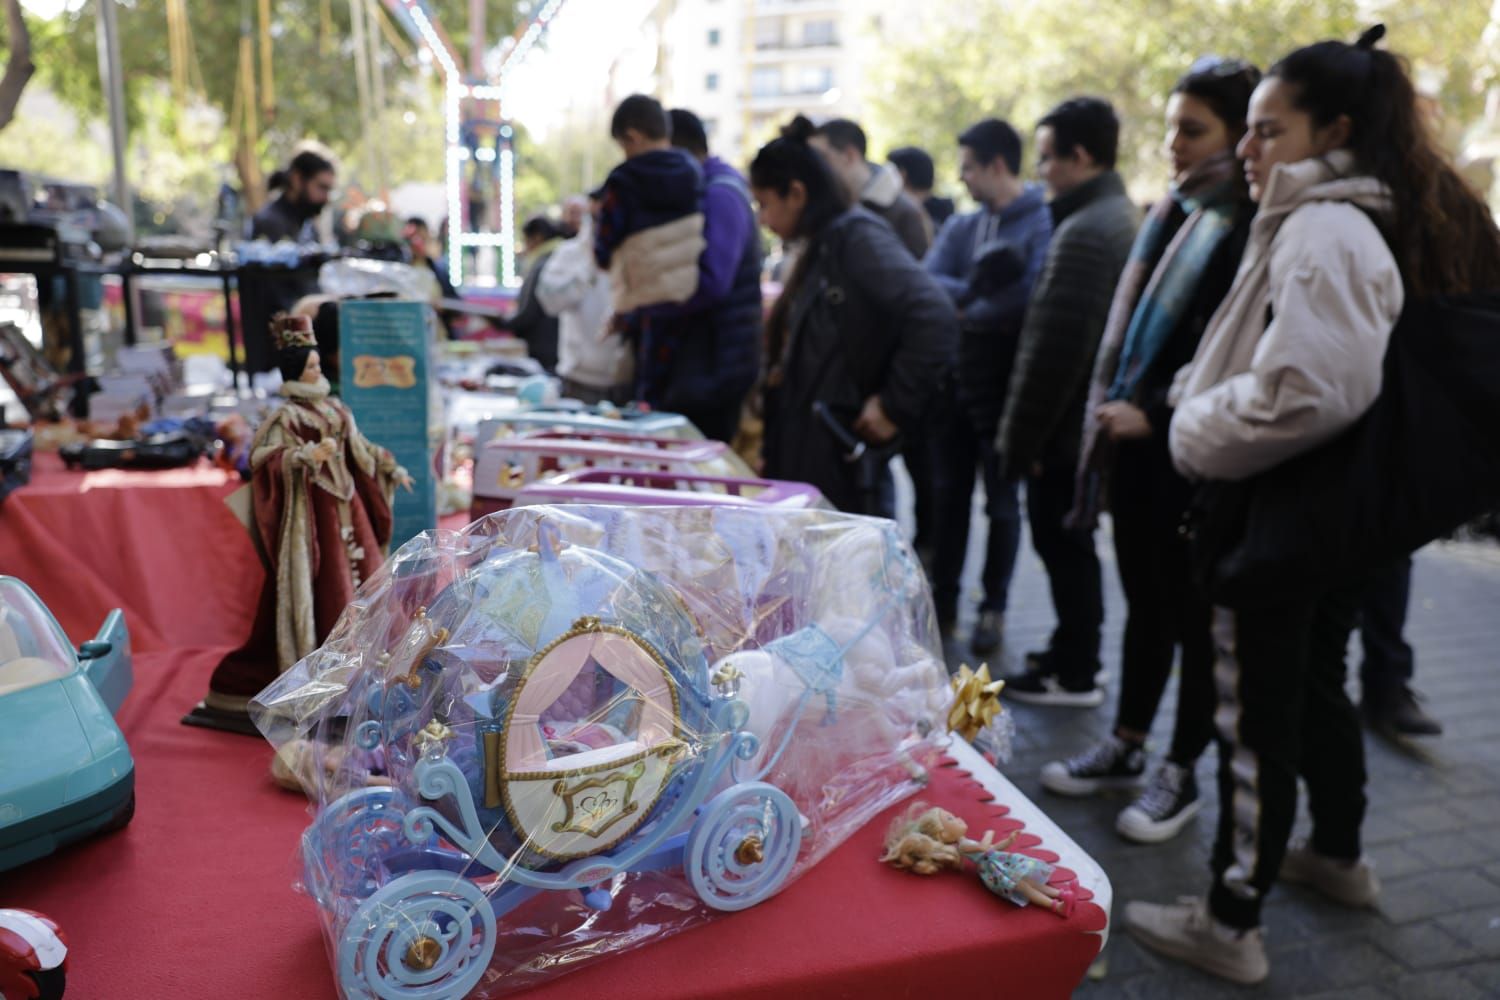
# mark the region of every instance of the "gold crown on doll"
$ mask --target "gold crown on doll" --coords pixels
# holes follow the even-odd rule
[[[280,351],[316,347],[316,341],[312,328],[312,321],[310,317],[279,314],[272,321],[272,335],[276,349]]]

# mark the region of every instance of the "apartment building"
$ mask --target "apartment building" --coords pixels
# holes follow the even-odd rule
[[[871,14],[881,4],[846,0],[665,0],[658,7],[662,46],[657,68],[660,91],[671,105],[693,108],[706,122],[714,151],[741,165],[785,122],[799,111],[812,117],[859,116],[862,66]]]

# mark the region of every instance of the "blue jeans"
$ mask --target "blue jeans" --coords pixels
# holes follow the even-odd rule
[[[1364,655],[1360,672],[1364,691],[1384,695],[1408,686],[1413,678],[1414,658],[1412,647],[1404,640],[1403,633],[1409,601],[1412,563],[1407,557],[1373,574],[1364,595],[1359,624]]]

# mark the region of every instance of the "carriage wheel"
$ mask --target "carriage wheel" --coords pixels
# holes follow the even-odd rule
[[[704,902],[716,909],[730,911],[748,908],[778,892],[794,866],[801,841],[800,815],[788,794],[764,782],[745,782],[722,791],[703,806],[687,840],[685,866],[690,880]]]
[[[397,790],[390,787],[370,787],[349,792],[326,807],[305,836],[309,849],[305,859],[315,894],[322,885],[342,896],[366,897],[378,888],[379,859],[405,842],[403,828],[405,802]],[[325,906],[332,905],[319,894],[318,901]]]
[[[422,872],[406,875],[381,888],[360,906],[343,932],[338,954],[340,985],[348,996],[389,1000],[455,1000],[466,996],[484,975],[496,946],[496,920],[488,899],[479,888],[462,877],[444,872]]]

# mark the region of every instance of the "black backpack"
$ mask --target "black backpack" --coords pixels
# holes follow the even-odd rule
[[[1500,504],[1500,292],[1408,301],[1392,333],[1384,359],[1382,389],[1371,409],[1352,427],[1332,441],[1243,482],[1204,484],[1189,516],[1195,575],[1215,604],[1240,607],[1315,594],[1333,583],[1356,579],[1446,534]]]

